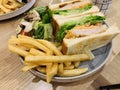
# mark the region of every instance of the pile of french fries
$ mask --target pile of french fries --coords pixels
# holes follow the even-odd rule
[[[48,83],[51,82],[52,78],[56,75],[56,76],[60,76],[64,77],[73,76],[79,75],[88,71],[88,68],[78,68],[80,64],[81,61],[92,60],[94,57],[90,50],[86,49],[85,52],[86,52],[85,54],[67,55],[63,55],[60,50],[61,46],[57,44],[46,40],[40,39],[35,39],[30,37],[19,35],[18,36],[18,37],[13,36],[9,39],[8,44],[8,48],[10,51],[15,53],[23,57],[24,59],[25,66],[22,69],[24,72],[29,70],[33,68],[42,73],[46,74],[46,80]]]
[[[0,0],[0,14],[4,14],[9,13],[21,7],[22,5],[23,7],[23,4],[18,2],[17,0]]]

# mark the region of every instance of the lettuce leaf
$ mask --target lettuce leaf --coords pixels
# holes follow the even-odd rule
[[[49,11],[47,5],[46,7],[38,6],[33,9],[36,10],[39,14],[41,18],[43,23],[50,23],[52,19],[53,18],[49,15]]]
[[[44,27],[44,39],[51,40],[53,39],[53,29],[51,24],[49,23],[50,24],[45,24]]]
[[[40,22],[36,23],[36,25],[34,27],[35,31],[34,34],[34,38],[37,39],[43,39],[44,37],[44,24],[43,24]]]
[[[35,22],[33,27],[35,31],[34,34],[34,38],[39,39],[43,39],[52,40],[53,38],[53,29],[51,23],[45,24],[44,24],[41,22],[35,21],[37,22]]]
[[[92,6],[93,5],[89,4],[85,6],[84,7],[75,9],[65,10],[56,10],[52,11],[52,14],[65,15],[69,15],[74,14],[81,13],[88,10],[92,8]]]

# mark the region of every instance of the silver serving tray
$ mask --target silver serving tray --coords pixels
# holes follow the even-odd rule
[[[21,14],[27,11],[28,10],[35,4],[36,0],[30,0],[30,2],[29,2],[20,8],[10,13],[2,15],[0,15],[0,21],[12,18]]]
[[[71,82],[80,80],[92,75],[93,74],[103,67],[108,60],[109,56],[111,55],[112,49],[112,43],[113,42],[109,43],[106,45],[100,48],[93,50],[92,53],[93,53],[95,57],[94,60],[89,61],[85,61],[80,64],[79,68],[84,67],[88,67],[89,68],[88,72],[87,72],[84,74],[78,75],[80,76],[65,77],[54,76],[52,80],[54,82]],[[41,79],[46,79],[46,75],[37,71],[38,70],[32,69],[28,71],[32,72],[31,73],[38,77],[43,78]],[[21,57],[20,59],[22,62],[23,64],[24,62],[22,58]]]

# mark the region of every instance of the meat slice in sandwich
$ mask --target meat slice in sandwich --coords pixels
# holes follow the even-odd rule
[[[88,36],[92,34],[96,34],[100,33],[105,32],[107,27],[105,25],[99,24],[98,25],[94,25],[88,26],[85,25],[81,26],[76,26],[72,29],[68,31],[67,32],[67,33],[64,38],[68,39],[75,38],[83,37]]]
[[[73,34],[72,38],[70,35],[68,39],[68,33],[63,40],[62,47],[62,52],[65,54],[75,54],[84,53],[84,50],[86,47],[90,49],[91,50],[93,50],[105,45],[111,41],[116,35],[120,33],[119,29],[114,25],[109,28],[105,30],[106,29],[102,27],[104,26],[95,27],[93,28],[94,27],[90,27],[94,29],[87,28],[89,29],[85,28],[80,29],[82,28],[77,29],[79,28],[70,31],[68,32]]]
[[[79,26],[85,25],[85,26],[89,25],[88,26],[94,25],[101,24],[104,22],[105,18],[106,17],[102,14],[104,13],[98,12],[100,13],[95,13],[81,16],[75,17],[66,18],[62,19],[55,19],[55,21],[54,25],[56,26],[55,31],[55,36],[56,36],[58,41],[61,42],[62,42],[62,41],[65,36],[67,31],[68,31],[75,27],[76,25]]]

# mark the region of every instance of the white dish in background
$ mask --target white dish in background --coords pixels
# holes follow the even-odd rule
[[[35,4],[36,0],[31,0],[31,1],[25,4],[25,5],[18,9],[10,13],[2,15],[0,15],[0,21],[3,20],[9,19],[19,15],[27,11],[28,10]]]

